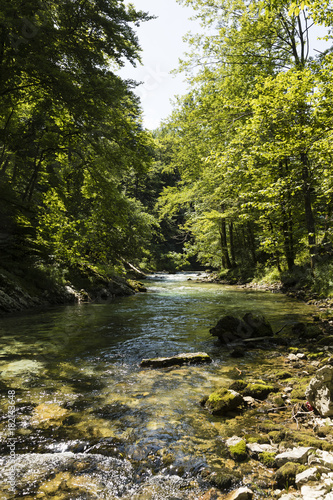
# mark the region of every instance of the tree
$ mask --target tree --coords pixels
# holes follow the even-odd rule
[[[147,228],[153,223],[140,204],[128,198],[124,192],[124,181],[129,171],[144,172],[149,166],[149,135],[142,129],[139,103],[132,91],[135,82],[123,81],[115,71],[126,59],[134,64],[139,58],[140,48],[133,26],[150,19],[147,14],[124,4],[121,0],[95,0],[88,2],[81,0],[53,2],[22,2],[2,0],[0,7],[0,121],[2,130],[0,136],[0,174],[3,185],[10,186],[11,195],[2,200],[3,205],[10,203],[29,209],[28,224],[31,228],[31,236],[51,252],[73,260],[83,258],[107,258],[120,259],[122,252],[132,255],[145,245]],[[129,224],[132,224],[131,245],[125,245]],[[18,225],[23,218],[17,215],[15,220]]]
[[[289,15],[291,3],[258,1],[254,2],[188,0],[180,3],[190,4],[198,11],[197,16],[208,29],[208,35],[189,38],[193,50],[181,67],[187,69],[193,90],[180,107],[175,124],[175,136],[182,139],[182,157],[187,156],[187,167],[182,170],[182,183],[191,188],[195,198],[187,225],[204,247],[206,233],[206,243],[216,255],[219,240],[223,267],[230,267],[235,260],[235,236],[240,241],[240,233],[247,232],[252,261],[256,261],[262,248],[266,256],[271,254],[280,269],[282,258],[289,269],[293,267],[297,253],[301,250],[305,234],[313,266],[317,247],[316,234],[321,228],[321,221],[317,210],[318,200],[324,196],[320,180],[323,164],[318,157],[318,140],[322,141],[327,123],[317,111],[325,104],[316,91],[321,80],[318,71],[320,60],[315,61],[310,57],[309,34],[313,23],[305,6]],[[195,154],[200,154],[201,171],[191,165],[191,153],[189,145],[195,141]],[[176,194],[171,193],[163,198],[171,203]],[[180,120],[185,113],[188,119]]]

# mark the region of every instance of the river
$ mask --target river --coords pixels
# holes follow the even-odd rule
[[[230,369],[250,369],[261,361],[257,351],[247,353],[243,359],[232,359],[208,332],[223,314],[241,315],[249,311],[265,314],[276,332],[282,325],[303,319],[313,312],[311,308],[277,293],[248,290],[237,287],[197,282],[195,273],[181,273],[176,275],[156,274],[147,280],[148,292],[114,300],[111,304],[86,304],[54,308],[46,311],[8,317],[0,320],[1,344],[0,358],[2,405],[1,429],[4,436],[1,447],[2,483],[3,498],[54,498],[157,499],[198,499],[209,486],[202,473],[205,468],[218,468],[222,462],[220,455],[221,420],[208,414],[199,404],[201,398],[228,380]],[[213,364],[156,370],[139,369],[141,359],[198,351],[207,352],[213,359]],[[8,428],[9,406],[15,404],[15,428]],[[15,457],[8,463],[9,445],[15,442]],[[10,490],[10,472],[15,469],[15,493]]]

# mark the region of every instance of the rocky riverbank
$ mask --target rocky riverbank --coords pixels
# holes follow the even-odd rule
[[[74,267],[68,270],[66,278],[59,278],[60,272],[53,272],[51,266],[44,270],[18,266],[10,269],[0,268],[0,316],[12,313],[21,312],[33,309],[65,304],[88,302],[107,303],[111,301],[117,296],[124,296],[133,294],[139,291],[145,291],[144,285],[140,282],[133,279],[127,279],[115,275],[111,276],[99,272],[87,265]]]
[[[251,356],[257,356],[261,352],[261,361],[254,370],[243,369],[243,363],[228,373],[230,383],[216,388],[214,392],[206,395],[200,402],[210,419],[214,418],[215,426],[219,431],[224,466],[206,473],[216,484],[200,500],[277,498],[284,500],[304,499],[333,500],[333,406],[331,401],[333,390],[333,324],[316,322],[284,332],[275,342],[281,346],[274,345],[274,338],[270,339],[271,349],[266,345],[266,354],[257,346],[251,352]],[[247,488],[246,493],[238,487]]]
[[[301,301],[309,305],[315,305],[320,313],[328,313],[333,312],[333,298],[329,297],[324,298],[318,296],[318,294],[313,292],[308,288],[301,287],[293,284],[292,285],[283,283],[278,281],[272,283],[264,282],[256,282],[254,281],[246,283],[241,283],[219,278],[218,274],[212,273],[203,278],[199,278],[198,281],[228,285],[236,285],[243,289],[256,290],[269,291],[273,293],[282,293],[290,297]]]

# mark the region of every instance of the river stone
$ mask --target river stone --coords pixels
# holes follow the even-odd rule
[[[230,315],[223,316],[218,322],[215,327],[211,328],[210,332],[213,336],[217,336],[221,342],[228,344],[239,341],[246,340],[256,337],[262,338],[263,337],[271,337],[273,333],[271,326],[263,316],[246,313],[242,319],[234,317]]]
[[[306,390],[305,395],[310,404],[319,412],[322,417],[328,417],[333,416],[333,366],[327,365],[318,370],[315,375],[311,380]]]
[[[278,467],[282,467],[285,463],[290,462],[292,462],[301,464],[305,464],[307,461],[309,453],[309,452],[314,449],[310,447],[297,447],[277,455],[275,458],[276,463]]]
[[[237,410],[244,405],[244,400],[242,396],[238,393],[232,390],[221,388],[211,394],[205,402],[205,406],[213,415],[222,416],[231,411]]]
[[[325,467],[332,468],[333,466],[333,454],[323,450],[317,449],[315,454],[311,454],[308,461],[309,465],[316,464],[320,464],[320,465]]]
[[[296,477],[295,482],[297,487],[299,487],[306,483],[310,481],[316,481],[317,479],[318,470],[316,466],[306,470],[296,475]]]
[[[256,457],[258,457],[259,454],[264,453],[277,453],[278,449],[278,446],[267,444],[251,443],[247,443],[247,445],[246,446],[251,456]]]
[[[280,499],[278,500],[291,500],[302,499],[302,497],[300,495],[296,494],[291,494],[287,493],[289,494],[283,494],[282,496],[278,496],[276,497]]]
[[[29,375],[29,376],[37,374],[44,369],[44,365],[38,361],[27,359],[22,359],[18,361],[13,361],[6,364],[2,364],[0,368],[1,372],[1,378],[11,378],[19,376],[24,376]]]
[[[211,363],[212,361],[211,357],[207,353],[198,352],[196,353],[185,353],[170,357],[153,358],[149,359],[143,359],[140,364],[140,367],[148,367],[157,368],[168,367],[177,365],[192,364]]]
[[[246,487],[242,487],[232,492],[227,496],[227,500],[251,500],[253,497],[253,491]]]
[[[301,488],[302,499],[305,500],[333,500],[333,493],[327,493],[327,489],[322,485],[303,485]]]

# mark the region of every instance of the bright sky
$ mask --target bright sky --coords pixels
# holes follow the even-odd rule
[[[136,90],[136,94],[140,97],[144,115],[143,126],[149,129],[154,129],[158,127],[161,121],[169,116],[172,110],[172,105],[171,101],[175,95],[184,95],[187,90],[187,86],[184,75],[178,74],[171,76],[170,72],[178,67],[178,61],[189,47],[183,41],[183,36],[190,31],[200,33],[200,25],[198,21],[192,21],[188,19],[195,13],[191,8],[181,6],[174,0],[128,0],[128,3],[132,3],[138,10],[142,10],[156,16],[158,18],[142,24],[140,28],[136,28],[142,50],[142,59],[143,65],[138,65],[135,69],[131,64],[127,64],[120,72],[121,77],[132,79],[138,82],[143,82]],[[313,30],[313,38],[324,35],[326,30],[315,26]],[[324,42],[316,42],[316,47],[325,46]]]
[[[157,128],[162,120],[168,117],[172,109],[171,99],[176,95],[182,95],[186,93],[187,85],[184,81],[184,75],[171,75],[170,71],[178,67],[178,60],[187,49],[187,44],[182,41],[183,36],[190,31],[198,31],[200,27],[198,22],[188,20],[194,14],[192,9],[177,4],[175,0],[129,0],[138,10],[142,10],[158,17],[158,18],[142,24],[140,28],[136,28],[142,50],[142,58],[143,66],[139,65],[134,69],[129,63],[121,70],[120,75],[124,78],[129,78],[144,83],[137,88],[136,93],[140,96],[144,113],[144,127],[151,129]]]

